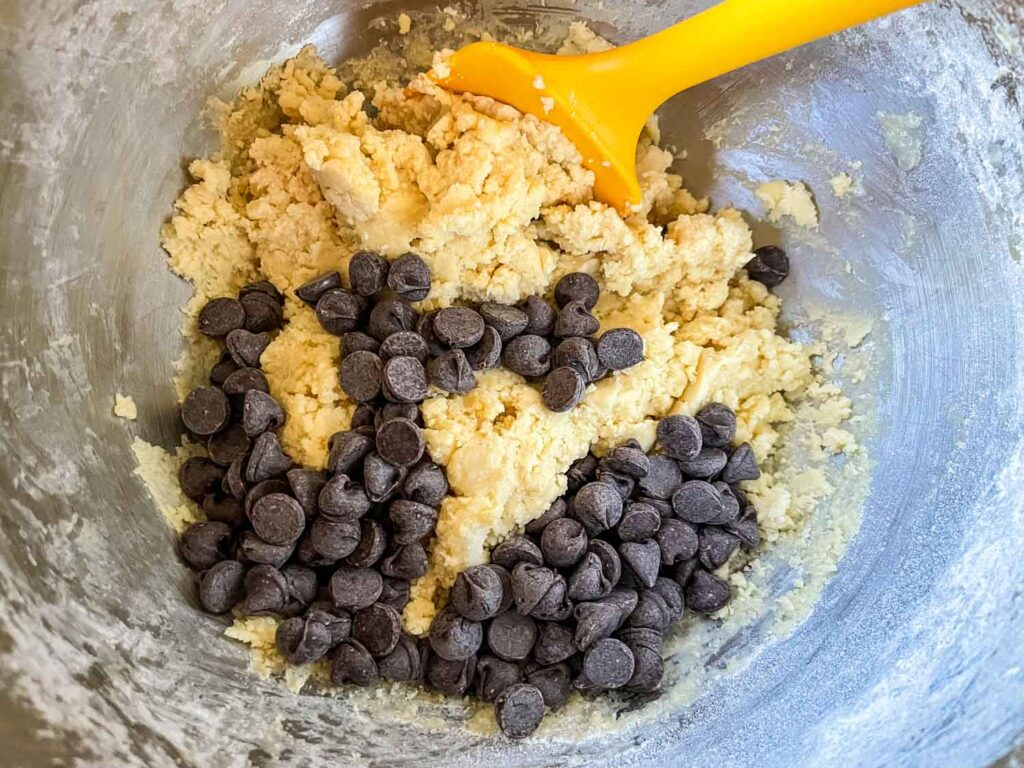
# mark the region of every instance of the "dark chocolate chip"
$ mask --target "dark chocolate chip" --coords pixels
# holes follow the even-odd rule
[[[351,521],[342,521],[319,515],[312,523],[309,530],[310,547],[322,558],[334,562],[353,553],[360,542],[361,530],[358,523]]]
[[[342,284],[340,272],[331,271],[320,275],[304,283],[295,290],[295,294],[301,301],[315,308],[320,298],[328,291],[341,288]]]
[[[237,329],[230,332],[226,338],[226,347],[234,362],[240,367],[259,367],[262,354],[271,341],[268,333],[253,333],[244,329]]]
[[[581,602],[576,605],[574,612],[576,623],[574,642],[578,650],[585,651],[598,640],[608,637],[619,627],[621,614],[618,606],[608,602]]]
[[[250,568],[244,579],[245,597],[236,610],[243,615],[269,615],[278,614],[283,611],[288,595],[288,586],[287,581],[276,566],[266,564],[260,564]]]
[[[755,480],[759,478],[761,474],[751,446],[747,443],[742,443],[733,450],[721,475],[722,481],[730,484],[742,481]]]
[[[521,562],[526,562],[536,565],[543,565],[543,555],[537,544],[526,536],[514,535],[509,537],[495,547],[490,554],[492,563],[499,565],[511,572],[516,565]]]
[[[540,541],[540,548],[547,564],[556,568],[567,568],[576,564],[582,557],[586,551],[588,544],[588,539],[582,525],[576,520],[569,518],[562,518],[552,522],[544,528]]]
[[[664,661],[660,648],[652,648],[640,644],[628,646],[634,657],[635,668],[630,680],[626,683],[626,687],[631,690],[647,692],[655,691],[659,686],[664,674]]]
[[[603,458],[602,463],[613,471],[639,480],[646,477],[650,470],[650,461],[647,455],[635,440],[629,443],[620,445],[614,448]]]
[[[291,545],[275,545],[264,541],[251,531],[242,531],[235,552],[236,559],[244,562],[268,564],[280,568],[285,564],[296,548]]]
[[[599,462],[598,458],[589,452],[587,455],[573,462],[566,474],[569,493],[575,493],[584,485],[595,479]]]
[[[356,474],[362,466],[365,458],[374,448],[374,439],[355,431],[346,431],[333,434],[329,444],[330,448],[327,463],[327,471],[333,474]]]
[[[392,402],[405,403],[419,403],[427,397],[427,379],[426,372],[422,363],[414,357],[400,356],[389,359],[383,366],[382,383],[382,390],[385,397]]]
[[[529,296],[521,307],[528,317],[528,323],[523,333],[545,337],[552,334],[557,314],[556,310],[548,303],[538,296]]]
[[[289,564],[280,569],[288,585],[288,595],[283,612],[286,615],[297,615],[305,611],[316,597],[319,588],[316,572],[310,568],[296,564]]]
[[[472,346],[465,349],[466,358],[471,368],[475,371],[487,370],[496,368],[500,365],[503,346],[498,332],[492,326],[487,326],[480,341]]]
[[[380,573],[369,568],[357,568],[346,566],[340,566],[332,575],[328,584],[328,590],[332,603],[338,608],[348,610],[358,610],[372,605],[381,597],[383,588],[383,581]]]
[[[178,481],[184,495],[193,501],[200,502],[221,483],[225,476],[224,469],[205,457],[191,457],[182,464],[178,471]]]
[[[253,333],[262,333],[276,330],[283,325],[283,312],[282,305],[274,298],[262,292],[257,291],[243,295],[240,300],[245,312],[245,329]]]
[[[672,577],[675,582],[685,589],[699,565],[699,559],[695,557],[690,560],[679,563],[672,572]]]
[[[390,335],[397,332],[413,330],[416,324],[416,314],[410,303],[402,297],[378,301],[371,311],[369,317],[368,327],[370,335],[382,342]]]
[[[412,501],[401,499],[391,503],[388,514],[392,524],[392,535],[395,543],[402,546],[418,541],[433,531],[438,517],[438,512],[432,507]]]
[[[358,403],[353,413],[351,424],[353,430],[363,427],[375,429],[377,410],[372,404],[366,403]]]
[[[185,426],[196,435],[207,436],[212,435],[226,427],[231,419],[231,408],[227,397],[222,390],[210,386],[201,386],[192,390],[185,398],[181,407],[181,413]]]
[[[316,316],[324,330],[337,336],[356,330],[362,310],[362,305],[359,299],[344,289],[335,288],[326,291],[321,295],[316,304]]]
[[[475,655],[482,643],[484,634],[483,626],[480,622],[469,620],[462,616],[450,605],[438,613],[434,618],[429,631],[429,639],[432,651],[448,661],[460,661]]]
[[[216,386],[222,387],[227,378],[241,367],[235,361],[229,352],[224,352],[221,357],[211,370],[209,377],[210,382]]]
[[[639,596],[636,590],[621,587],[616,587],[607,596],[600,599],[599,602],[615,606],[619,613],[618,627],[621,627],[629,618],[638,605],[639,600]]]
[[[557,520],[565,518],[567,514],[568,505],[564,497],[558,497],[551,505],[541,516],[526,524],[525,529],[525,533],[531,536],[539,536],[548,525]]]
[[[497,616],[489,623],[486,632],[488,646],[492,652],[507,661],[520,661],[528,657],[538,637],[538,630],[537,623],[531,618],[516,611],[508,611]]]
[[[283,303],[284,297],[272,283],[267,280],[260,280],[243,286],[239,291],[239,298],[251,293],[258,292],[266,294],[279,304]]]
[[[358,611],[353,616],[352,636],[364,646],[371,655],[378,658],[385,656],[395,649],[402,635],[400,614],[395,608],[386,603],[377,602]]]
[[[603,366],[611,370],[623,370],[633,367],[644,360],[644,342],[642,337],[634,330],[627,328],[618,328],[604,332],[596,345],[598,358]]]
[[[423,462],[410,469],[403,485],[403,493],[408,499],[437,508],[448,493],[449,487],[443,468],[432,462]]]
[[[697,554],[698,548],[698,536],[696,530],[687,523],[679,520],[671,518],[664,520],[655,537],[661,550],[661,560],[664,565],[670,566],[684,560],[689,560]]]
[[[244,565],[236,560],[222,560],[201,573],[199,577],[199,599],[204,609],[212,613],[218,614],[227,612],[244,597]]]
[[[272,493],[260,499],[252,507],[248,514],[254,530],[260,538],[269,543],[279,545],[292,545],[297,541],[305,526],[305,516],[301,507],[295,499],[282,493]]]
[[[227,494],[215,492],[207,495],[203,500],[202,509],[208,520],[224,523],[234,528],[242,522],[245,516],[244,509],[241,501],[233,496]]]
[[[725,452],[718,448],[708,447],[703,447],[696,457],[686,460],[680,460],[679,465],[683,473],[688,477],[706,480],[716,475],[725,467],[727,460]]]
[[[245,325],[245,311],[241,302],[231,298],[222,297],[213,299],[200,310],[197,320],[198,328],[203,335],[214,338],[222,338],[228,335],[231,331],[241,328]]]
[[[463,350],[454,348],[428,360],[427,371],[429,382],[433,385],[444,391],[455,394],[466,394],[475,387],[475,381],[471,367]]]
[[[386,501],[394,495],[405,478],[406,469],[392,465],[375,452],[371,452],[364,460],[363,469],[363,478],[366,495],[372,503],[381,503]]]
[[[583,272],[575,272],[563,276],[556,285],[554,295],[557,304],[561,309],[571,302],[581,302],[586,309],[592,309],[597,303],[600,293],[600,289],[594,277]]]
[[[727,525],[736,522],[741,517],[741,510],[740,503],[733,491],[731,486],[724,482],[717,481],[712,484],[718,492],[722,503],[722,512],[713,520],[708,523],[715,525]]]
[[[586,384],[583,376],[575,367],[565,366],[553,369],[546,377],[542,389],[542,398],[546,407],[553,412],[559,413],[569,411],[578,404],[584,396]]]
[[[700,453],[702,446],[702,431],[700,426],[694,418],[683,415],[673,415],[662,419],[657,426],[657,436],[658,442],[666,455],[678,460],[688,460],[694,458]]]
[[[376,683],[380,676],[376,661],[366,648],[354,638],[346,638],[340,642],[334,651],[331,673],[331,682],[338,686],[348,683],[364,686]]]
[[[228,555],[231,539],[231,528],[222,522],[208,521],[193,523],[182,535],[179,545],[180,553],[187,563],[195,570],[204,570],[225,559]]]
[[[645,589],[639,592],[637,604],[626,622],[627,627],[651,629],[660,633],[665,632],[672,620],[672,613],[668,605],[659,592],[653,589]]]
[[[702,613],[712,613],[721,609],[727,604],[731,596],[731,590],[728,583],[715,575],[698,568],[692,575],[685,589],[685,597],[686,603],[692,610]]]
[[[425,661],[421,663],[424,668],[424,681],[428,687],[442,694],[452,696],[460,696],[466,692],[474,676],[476,667],[476,656],[460,661],[448,661],[433,653],[429,653]]]
[[[501,578],[495,570],[485,565],[469,566],[457,575],[450,592],[450,605],[462,616],[473,621],[483,621],[496,616],[503,602],[503,587]]]
[[[342,335],[339,345],[340,354],[343,359],[355,352],[362,351],[371,352],[375,354],[379,353],[380,348],[380,344],[377,340],[365,333],[360,331],[350,331]]]
[[[621,578],[621,563],[619,555],[611,544],[599,539],[592,539],[588,546],[588,551],[571,575],[568,584],[568,596],[574,600],[595,600],[608,596]]]
[[[597,380],[601,372],[601,365],[598,359],[596,351],[591,340],[583,337],[571,337],[565,339],[555,348],[552,359],[552,367],[557,368],[567,366],[575,368],[584,378],[587,383]]]
[[[709,570],[714,570],[725,564],[731,556],[739,547],[740,541],[736,536],[720,528],[713,526],[705,526],[699,536],[699,555],[701,563]]]
[[[399,682],[411,682],[419,678],[420,672],[420,654],[416,640],[408,634],[402,634],[396,646],[387,654],[378,660],[378,666],[381,677],[387,680]]]
[[[650,505],[642,502],[632,502],[626,506],[622,517],[616,529],[617,534],[622,541],[641,541],[654,537],[657,533],[661,525],[661,517],[656,509]]]
[[[410,584],[408,580],[389,578],[383,578],[383,588],[379,600],[389,604],[396,608],[399,612],[403,611],[410,598]]]
[[[618,493],[623,502],[631,497],[635,488],[636,480],[630,476],[616,471],[610,468],[606,460],[602,459],[599,463],[596,475],[598,481],[607,484],[615,489]]]
[[[428,297],[431,285],[430,271],[424,260],[415,253],[405,253],[392,262],[387,277],[387,283],[390,288],[409,301],[420,301]]]
[[[672,579],[665,577],[659,577],[656,581],[653,590],[662,597],[669,611],[669,624],[673,623],[682,617],[685,607],[684,590],[677,582]]]
[[[790,262],[787,253],[779,247],[769,245],[755,249],[753,258],[744,265],[750,279],[760,282],[769,289],[777,286],[785,280],[790,270]]]
[[[250,438],[254,438],[266,431],[276,429],[283,425],[285,418],[284,410],[275,398],[264,392],[253,389],[245,393],[244,400],[242,422],[245,434]]]
[[[529,322],[529,315],[523,310],[515,307],[493,303],[485,303],[480,306],[480,313],[486,323],[498,333],[502,342],[507,341],[525,331]]]
[[[582,672],[587,683],[597,688],[609,690],[624,686],[632,677],[635,667],[634,657],[628,647],[622,642],[613,638],[606,638],[597,641],[585,653]]]
[[[649,588],[653,586],[658,575],[660,566],[661,554],[657,541],[650,539],[642,542],[624,542],[619,548],[619,554],[622,562],[627,565],[632,573],[645,587]]]
[[[478,312],[467,307],[447,307],[438,311],[434,318],[433,327],[434,332],[439,340],[448,347],[463,349],[470,347],[480,341],[483,337],[485,326],[484,320]]]
[[[411,581],[422,577],[427,571],[428,562],[426,553],[422,545],[418,542],[413,543],[399,548],[381,560],[379,568],[382,575],[393,578],[398,578]]]
[[[529,334],[524,334],[510,340],[504,347],[502,355],[502,363],[506,368],[527,378],[543,376],[551,369],[551,346],[547,339],[540,336]]]
[[[269,385],[265,376],[260,370],[252,367],[244,367],[238,369],[227,378],[223,385],[224,393],[232,397],[244,396],[249,391],[253,389],[269,393]]]
[[[551,569],[526,562],[520,562],[513,568],[511,576],[513,597],[518,613],[529,615],[542,620],[560,620],[568,616],[571,611],[571,606],[567,599],[567,589],[564,577]]]
[[[417,425],[408,419],[396,418],[384,423],[377,433],[376,443],[377,451],[384,460],[394,465],[405,467],[415,464],[423,455],[425,448],[425,444],[422,431]]]
[[[727,530],[738,538],[741,544],[744,548],[749,550],[756,549],[760,542],[760,533],[757,521],[754,517],[746,516],[726,526]]]
[[[338,474],[327,481],[319,495],[319,503],[321,515],[340,522],[354,522],[367,513],[370,508],[370,501],[363,487],[344,474]]]
[[[245,496],[244,501],[245,514],[249,514],[254,504],[263,497],[273,493],[283,493],[287,495],[290,491],[290,487],[286,480],[275,478],[262,481],[253,486]]]
[[[308,619],[323,624],[329,631],[331,638],[331,647],[335,646],[350,636],[352,623],[351,615],[347,611],[337,608],[328,600],[317,600],[310,605],[307,615]]]
[[[384,364],[379,356],[372,352],[366,351],[356,351],[343,358],[340,368],[340,382],[342,390],[351,398],[358,402],[365,402],[373,400],[380,394]]]
[[[427,344],[429,355],[432,357],[440,355],[445,351],[445,347],[441,343],[434,332],[433,327],[434,317],[438,314],[434,311],[420,315],[415,322],[415,332],[422,336]]]
[[[207,442],[207,452],[210,459],[223,467],[229,467],[237,457],[247,455],[251,446],[251,442],[242,425],[237,423],[231,423],[225,428],[210,437]]]
[[[420,335],[414,331],[400,331],[387,337],[380,345],[380,357],[386,361],[392,358],[401,357],[409,357],[414,358],[422,364],[426,362],[428,355],[428,348],[426,340]]]
[[[298,665],[309,664],[323,657],[330,650],[332,643],[331,631],[321,622],[298,616],[286,620],[279,625],[276,632],[276,644],[279,651],[291,664]]]
[[[543,665],[555,664],[564,661],[574,655],[577,651],[572,630],[563,625],[550,622],[542,622],[537,626],[538,634],[532,652],[532,656],[537,663]]]
[[[352,567],[361,568],[370,568],[382,557],[387,545],[387,532],[381,523],[376,520],[368,518],[364,518],[359,521],[359,542],[356,548],[346,556],[346,563]]]
[[[596,318],[591,314],[583,303],[579,301],[569,301],[561,310],[554,326],[554,336],[561,339],[578,336],[585,337],[591,336],[599,330],[600,324]]]
[[[639,490],[645,496],[659,499],[668,500],[683,482],[683,476],[678,464],[668,456],[649,456],[649,469],[648,474],[638,481]]]
[[[590,482],[579,489],[571,504],[570,511],[571,515],[582,523],[588,534],[593,537],[615,526],[621,518],[623,507],[623,498],[613,485],[603,482]]]
[[[505,568],[497,564],[491,563],[486,566],[492,570],[498,575],[502,585],[502,596],[501,603],[498,610],[498,614],[502,614],[510,609],[513,603],[513,599],[511,581],[511,573]]]
[[[530,735],[537,729],[544,715],[544,699],[539,689],[532,685],[520,683],[507,687],[495,700],[495,715],[499,726],[504,734],[511,739],[523,739]]]
[[[389,263],[378,254],[366,251],[360,251],[353,255],[348,268],[350,285],[353,291],[357,294],[364,297],[371,297],[383,290],[387,284],[389,268]]]
[[[696,415],[696,419],[700,426],[704,446],[718,448],[727,448],[735,435],[737,424],[734,412],[724,404],[718,403],[711,403],[702,408]]]
[[[672,505],[677,516],[687,522],[698,524],[704,524],[714,520],[720,516],[723,510],[721,497],[717,489],[709,483],[701,480],[692,480],[684,483],[672,497]]]
[[[552,709],[556,709],[564,705],[572,691],[569,666],[563,663],[546,666],[541,666],[527,672],[523,678],[524,682],[534,686],[541,692],[544,704]]]
[[[476,686],[476,697],[492,703],[498,695],[510,686],[520,681],[521,675],[520,665],[506,661],[492,655],[484,655],[479,658],[477,663]]]

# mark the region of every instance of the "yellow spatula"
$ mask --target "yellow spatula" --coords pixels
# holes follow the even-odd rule
[[[558,125],[580,150],[587,167],[596,173],[595,197],[624,211],[642,199],[634,162],[639,135],[649,115],[672,95],[727,72],[923,0],[726,0],[683,22],[639,41],[603,52],[577,56],[558,56],[531,52],[492,42],[474,43],[458,51],[449,59],[450,74],[438,80],[446,88],[489,96]]]

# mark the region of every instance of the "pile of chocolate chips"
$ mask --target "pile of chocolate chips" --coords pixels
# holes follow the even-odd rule
[[[761,476],[749,443],[731,447],[737,424],[733,412],[722,404],[709,404],[693,418],[683,415],[666,417],[657,428],[659,452],[648,456],[636,441],[626,441],[600,459],[591,454],[573,464],[568,473],[569,493],[526,527],[523,534],[510,537],[492,551],[490,564],[471,567],[459,574],[451,590],[449,605],[436,616],[429,633],[431,662],[426,671],[427,682],[449,694],[472,693],[494,703],[498,723],[507,736],[518,739],[537,729],[546,707],[561,707],[573,688],[585,693],[614,690],[650,694],[658,689],[663,675],[662,636],[686,609],[708,614],[722,609],[731,597],[730,584],[713,573],[740,548],[756,548],[760,539],[756,513],[738,483]]]
[[[476,307],[454,306],[419,315],[410,303],[427,298],[432,280],[426,262],[411,252],[390,262],[372,252],[354,254],[349,266],[350,291],[343,288],[339,272],[327,272],[296,289],[296,295],[314,308],[323,328],[341,337],[341,389],[358,403],[373,402],[381,397],[392,402],[416,403],[426,399],[428,383],[450,393],[465,394],[475,386],[474,372],[503,366],[532,380],[542,381],[542,400],[551,411],[564,412],[581,402],[587,385],[603,378],[612,371],[630,368],[644,359],[643,337],[628,327],[611,329],[594,339],[600,325],[591,312],[600,295],[596,279],[584,273],[568,274],[558,282],[554,295],[558,310],[539,297],[533,295],[518,307],[486,302]]]

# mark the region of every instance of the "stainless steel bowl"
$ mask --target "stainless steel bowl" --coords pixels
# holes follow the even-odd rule
[[[290,45],[313,40],[332,60],[364,52],[383,34],[370,20],[434,6],[394,2],[340,3],[333,0],[45,0],[35,3],[0,2],[0,201],[3,334],[0,338],[0,763],[11,766],[80,765],[549,765],[575,761],[596,765],[987,765],[1024,738],[1024,439],[1024,224],[1021,8],[1014,2],[940,2],[797,51],[681,95],[663,110],[666,141],[691,150],[681,167],[692,189],[756,212],[751,184],[774,177],[805,179],[817,191],[824,215],[818,238],[785,239],[799,267],[786,296],[795,313],[812,302],[872,314],[880,355],[872,375],[878,431],[866,437],[876,463],[861,530],[812,616],[789,638],[770,645],[743,673],[722,679],[691,706],[645,727],[572,745],[530,742],[516,747],[451,727],[442,738],[415,725],[387,727],[333,699],[294,696],[247,673],[243,651],[220,638],[222,625],[195,612],[187,575],[173,553],[172,538],[133,471],[130,431],[109,414],[114,391],[132,392],[142,415],[133,429],[151,441],[172,446],[178,431],[171,377],[185,287],[166,271],[157,233],[184,181],[184,160],[212,150],[215,139],[198,118],[206,97],[223,89],[250,62],[277,58]],[[707,2],[551,2],[511,8],[484,1],[478,11],[516,26],[587,16],[619,41],[649,33]],[[922,158],[912,170],[901,169],[876,119],[877,111],[921,115]],[[857,160],[864,193],[839,205],[825,199],[830,175]]]

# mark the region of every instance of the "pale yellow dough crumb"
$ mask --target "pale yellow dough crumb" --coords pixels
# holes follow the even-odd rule
[[[131,396],[118,393],[114,395],[113,415],[125,420],[132,421],[137,420],[138,412],[137,406]]]
[[[136,457],[137,467],[134,473],[144,481],[156,505],[167,522],[179,535],[193,523],[205,517],[196,504],[186,497],[181,490],[178,481],[178,469],[187,458],[198,454],[203,450],[196,444],[181,445],[172,454],[137,437],[132,442],[132,449]]]
[[[398,30],[400,35],[406,35],[410,32],[412,24],[411,19],[406,13],[400,13],[398,16]]]
[[[764,206],[768,220],[774,223],[780,223],[785,216],[791,218],[795,224],[802,227],[813,228],[818,227],[818,212],[808,188],[803,182],[789,182],[782,180],[775,180],[760,185],[754,193]]]
[[[854,184],[853,178],[845,172],[841,172],[830,179],[830,183],[834,196],[839,199],[843,199],[853,190]]]

